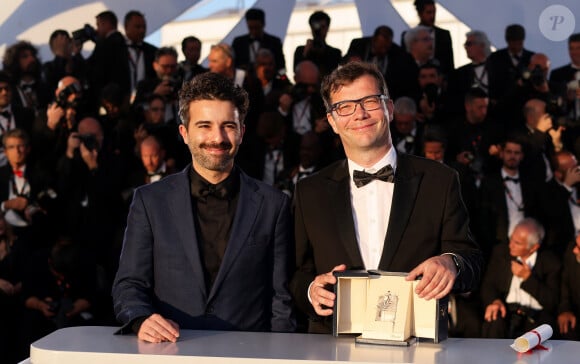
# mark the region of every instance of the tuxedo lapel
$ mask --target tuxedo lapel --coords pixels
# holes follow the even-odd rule
[[[403,234],[407,227],[409,219],[413,209],[423,174],[416,174],[412,167],[410,160],[403,155],[399,154],[395,176],[395,183],[391,208],[391,212],[381,260],[379,265],[380,269],[387,270],[391,263],[395,254],[399,247]]]
[[[328,201],[331,201],[331,211],[334,211],[333,215],[335,219],[335,225],[338,231],[338,235],[340,238],[340,244],[342,244],[352,264],[348,269],[359,268],[363,268],[364,266],[358,245],[355,231],[350,194],[350,177],[348,173],[348,165],[346,159],[340,163],[331,175],[326,192]]]
[[[250,233],[254,227],[261,206],[263,201],[263,197],[258,191],[258,186],[243,173],[240,173],[240,189],[238,203],[231,232],[221,265],[209,295],[208,302],[216,294],[221,284],[224,280],[244,245],[253,242]]]
[[[191,194],[188,175],[190,166],[188,166],[180,174],[180,178],[174,180],[173,184],[168,190],[172,192],[167,193],[168,204],[172,215],[171,221],[182,222],[177,224],[178,234],[177,240],[181,242],[183,250],[187,258],[190,263],[193,274],[190,278],[196,280],[198,286],[202,288],[203,295],[202,300],[206,302],[207,293],[204,276],[195,227],[191,199]]]

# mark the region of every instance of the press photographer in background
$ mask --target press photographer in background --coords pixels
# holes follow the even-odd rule
[[[89,99],[94,102],[95,107],[99,106],[99,98],[105,85],[112,83],[117,83],[128,100],[131,88],[131,82],[128,58],[129,58],[126,40],[124,36],[117,30],[118,20],[116,15],[111,11],[105,11],[100,13],[96,17],[96,30],[93,32],[86,26],[78,32],[73,32],[73,38],[78,39],[81,41],[91,40],[95,42],[95,47],[92,54],[88,59],[88,72],[92,95]],[[83,35],[79,38],[77,35]]]
[[[319,67],[321,75],[324,76],[333,71],[338,65],[342,56],[340,50],[331,46],[326,43],[326,37],[328,33],[331,20],[328,14],[322,11],[316,11],[309,17],[309,23],[312,34],[312,39],[308,39],[305,45],[297,47],[294,54],[294,69],[301,62],[305,60],[309,60],[313,62]]]
[[[153,64],[153,68],[155,72],[155,76],[146,78],[138,83],[135,99],[133,103],[133,107],[138,116],[143,114],[143,106],[152,95],[158,95],[163,97],[165,102],[165,114],[164,121],[167,123],[175,123],[177,126],[177,93],[183,83],[179,72],[177,60],[178,56],[177,51],[172,47],[162,47],[157,50]]]
[[[34,155],[32,159],[40,159],[47,168],[55,169],[57,159],[66,151],[67,140],[71,132],[75,131],[79,120],[92,113],[93,110],[87,102],[87,98],[81,83],[77,78],[70,76],[66,76],[58,82],[58,86],[54,92],[54,100],[48,107],[46,113],[46,118],[42,125],[35,127],[34,140],[35,150],[39,151],[43,151],[43,155]]]
[[[522,109],[529,100],[536,99],[545,102],[553,117],[562,115],[563,99],[552,90],[548,81],[548,76],[551,64],[551,62],[547,55],[540,53],[536,53],[531,57],[527,68],[522,71],[517,81],[506,93],[504,97],[498,100],[496,118],[505,125],[507,129],[514,129],[521,125],[522,117]]]
[[[66,152],[59,159],[56,171],[57,181],[57,192],[61,200],[62,211],[59,217],[59,221],[73,239],[89,248],[96,260],[98,265],[105,270],[107,278],[111,278],[116,268],[118,253],[115,245],[120,236],[119,230],[122,225],[121,190],[124,180],[124,170],[119,156],[112,152],[105,145],[109,142],[105,139],[102,127],[97,119],[90,117],[86,117],[79,122],[76,131],[71,132],[67,140]]]

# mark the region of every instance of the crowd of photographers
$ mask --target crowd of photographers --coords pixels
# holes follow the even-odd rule
[[[96,28],[88,25],[70,34],[63,29],[52,32],[49,43],[55,58],[42,64],[33,45],[23,40],[7,48],[0,73],[0,210],[0,357],[15,360],[26,356],[30,342],[60,327],[82,324],[115,325],[110,302],[110,284],[115,273],[128,208],[134,188],[184,168],[192,157],[178,134],[177,93],[183,83],[203,72],[223,73],[249,92],[251,102],[242,146],[236,162],[247,173],[292,195],[296,181],[344,156],[339,140],[328,123],[320,94],[320,79],[344,62],[357,61],[372,62],[383,72],[395,108],[390,130],[397,153],[412,153],[447,164],[459,172],[464,200],[470,212],[472,229],[488,260],[498,254],[496,247],[512,246],[518,221],[530,217],[544,225],[537,239],[530,239],[526,257],[533,256],[541,242],[543,255],[552,254],[558,257],[548,272],[537,272],[543,265],[528,264],[529,272],[517,267],[486,273],[480,293],[452,298],[450,330],[456,336],[492,336],[486,322],[495,321],[497,314],[535,321],[544,312],[564,336],[574,338],[580,300],[575,278],[579,278],[580,244],[576,246],[576,232],[580,231],[580,209],[575,187],[580,181],[576,158],[580,152],[580,33],[569,37],[570,64],[550,71],[549,55],[524,49],[525,29],[517,24],[506,26],[506,47],[492,52],[485,32],[469,31],[464,46],[471,63],[454,68],[450,33],[435,26],[435,1],[415,1],[421,24],[404,33],[399,46],[393,39],[392,28],[380,25],[371,37],[353,39],[346,55],[325,42],[331,21],[327,14],[317,10],[309,19],[313,37],[294,51],[294,65],[286,64],[280,39],[265,32],[265,13],[258,8],[246,11],[248,34],[236,38],[232,44],[214,44],[208,57],[209,70],[199,64],[201,42],[193,36],[184,37],[181,50],[186,60],[178,63],[178,52],[172,47],[158,48],[144,41],[147,19],[138,11],[129,11],[124,18],[125,35],[118,31],[118,18],[108,10],[96,15]],[[561,297],[560,303],[535,297],[534,289],[498,289],[491,282],[519,278],[527,281],[532,275],[545,296]],[[96,43],[91,56],[85,59],[80,51],[87,40]],[[287,66],[295,69],[294,83],[285,76]],[[511,336],[511,330],[497,336]]]

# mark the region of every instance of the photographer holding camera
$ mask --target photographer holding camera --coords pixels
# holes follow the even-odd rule
[[[177,52],[173,47],[162,47],[157,50],[153,64],[153,68],[155,71],[155,77],[148,77],[138,83],[137,87],[136,96],[132,106],[142,110],[147,99],[153,95],[158,95],[163,97],[166,103],[165,116],[165,122],[175,121],[178,120],[177,115],[177,92],[181,87],[182,81],[178,71]]]
[[[304,60],[309,60],[315,63],[319,68],[321,76],[324,77],[335,69],[339,64],[342,58],[340,49],[332,47],[326,43],[326,38],[329,28],[331,19],[328,14],[322,11],[316,11],[309,17],[309,23],[312,34],[312,39],[308,39],[306,45],[297,47],[294,54],[294,69],[298,64]]]
[[[85,27],[77,32],[73,32],[73,38],[82,42],[87,40],[91,40],[95,42],[95,48],[88,60],[89,71],[88,73],[91,86],[92,98],[97,108],[100,102],[99,97],[105,85],[112,83],[118,84],[121,88],[128,100],[131,88],[131,82],[129,64],[128,60],[129,56],[125,37],[117,30],[118,20],[116,15],[110,11],[105,11],[100,13],[96,17],[96,29],[91,30],[90,26],[85,25]]]
[[[107,144],[100,121],[91,117],[86,117],[79,122],[76,131],[71,132],[68,138],[66,151],[59,160],[56,170],[58,194],[62,202],[59,207],[63,208],[58,220],[65,226],[70,227],[70,232],[73,238],[82,242],[89,248],[99,264],[112,276],[116,262],[112,250],[115,244],[114,239],[117,229],[122,224],[121,189],[125,180],[120,156],[103,146]]]

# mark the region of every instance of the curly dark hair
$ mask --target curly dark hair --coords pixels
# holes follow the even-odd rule
[[[40,65],[40,61],[38,57],[38,50],[30,42],[26,41],[19,41],[6,49],[3,60],[3,69],[11,76],[14,81],[19,80],[24,72],[20,68],[20,64],[19,59],[23,51],[30,51],[37,61],[37,64],[33,75],[35,78],[39,78],[41,69]]]
[[[190,81],[183,84],[182,88],[179,92],[179,115],[183,124],[187,129],[190,117],[189,110],[190,102],[200,100],[213,100],[228,101],[232,102],[238,111],[240,123],[242,126],[249,107],[249,98],[246,91],[233,83],[233,81],[222,75],[208,72],[196,76]]]

